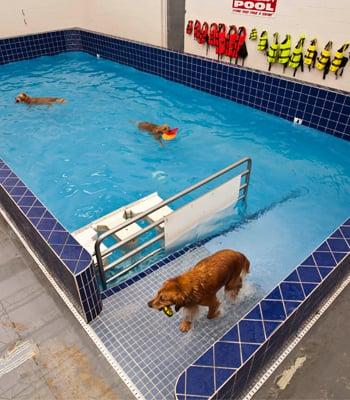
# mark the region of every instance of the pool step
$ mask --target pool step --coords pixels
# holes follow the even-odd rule
[[[94,254],[95,243],[99,233],[102,233],[118,226],[130,219],[146,211],[163,202],[163,200],[156,191],[149,195],[126,206],[120,208],[96,220],[72,233],[75,238],[90,254]],[[126,240],[132,235],[141,231],[142,227],[137,223],[133,223],[125,228],[119,230],[113,234],[114,239],[118,241]],[[146,218],[147,221],[152,223],[157,221],[173,212],[172,208],[165,206],[150,214]],[[102,251],[108,248],[102,243]],[[159,224],[160,229],[164,229],[164,224]]]

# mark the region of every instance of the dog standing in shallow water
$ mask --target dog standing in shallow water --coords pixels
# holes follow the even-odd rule
[[[153,300],[148,303],[149,307],[159,310],[161,310],[166,306],[170,306],[174,305],[176,311],[183,307],[184,309],[184,318],[180,325],[180,331],[187,332],[190,330],[194,317],[197,314],[199,305],[208,307],[208,311],[207,318],[212,319],[218,317],[220,313],[219,309],[220,303],[217,297],[217,293],[223,286],[227,296],[233,300],[236,298],[242,286],[243,279],[249,271],[250,261],[242,254],[232,250],[222,250],[198,262],[192,269],[174,278],[168,279],[162,286]]]
[[[66,99],[61,98],[51,97],[31,97],[29,96],[25,93],[20,93],[16,98],[16,103],[25,103],[29,105],[38,104],[50,105],[54,103],[64,103]]]

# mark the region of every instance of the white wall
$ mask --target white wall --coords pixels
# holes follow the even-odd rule
[[[84,4],[87,9],[87,15],[82,27],[88,29],[128,39],[159,46],[166,46],[166,0],[85,0]]]
[[[167,30],[166,19],[166,0],[0,0],[0,38],[48,31],[67,28],[78,27],[159,46],[166,46],[167,40],[166,34]]]
[[[306,34],[306,39],[304,49],[308,47],[310,40],[315,36],[318,40],[320,50],[329,40],[333,40],[333,54],[345,42],[350,40],[350,0],[277,0],[277,11],[273,17],[264,17],[233,14],[232,9],[232,0],[186,0],[186,25],[188,20],[197,20],[210,22],[221,22],[246,27],[249,35],[251,28],[256,27],[259,34],[264,30],[268,30],[270,38],[274,32],[279,32],[281,39],[289,32],[292,36],[292,49],[298,40],[300,34]],[[329,73],[325,81],[321,78],[323,73],[317,70],[297,72],[296,78],[302,80],[340,89],[350,91],[350,61],[344,71],[343,78],[336,80],[333,73]],[[257,42],[247,40],[248,56],[245,62],[245,66],[266,71],[268,66],[265,56],[256,50]],[[185,35],[185,52],[205,56],[206,51],[205,46],[200,45],[187,35]],[[283,75],[281,66],[273,65],[271,72]],[[285,75],[292,76],[293,72],[289,67]],[[216,58],[215,50],[211,50],[211,57]]]
[[[84,14],[85,0],[0,0],[0,37],[8,37],[35,33],[75,27],[82,25],[85,18]],[[21,13],[23,9],[25,16]]]

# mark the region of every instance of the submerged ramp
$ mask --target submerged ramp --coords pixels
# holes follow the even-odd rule
[[[224,316],[216,320],[209,321],[206,317],[206,309],[201,310],[200,316],[193,330],[186,334],[182,334],[179,330],[179,325],[182,313],[175,313],[172,318],[167,318],[162,312],[158,312],[147,307],[147,302],[152,298],[163,282],[167,279],[183,272],[202,259],[211,254],[204,245],[191,250],[135,283],[104,300],[103,312],[90,325],[137,388],[147,400],[156,399],[172,399],[177,378],[189,364],[197,358],[259,300],[261,292],[246,282],[236,303],[224,305]]]

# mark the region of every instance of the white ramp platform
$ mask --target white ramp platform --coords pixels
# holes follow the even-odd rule
[[[149,195],[126,206],[124,206],[102,217],[75,231],[72,234],[75,238],[90,254],[94,254],[95,248],[95,243],[99,234],[115,228],[132,218],[146,211],[163,202],[163,200],[156,191]],[[141,225],[134,223],[122,229],[115,232],[113,236],[116,241],[121,241],[126,240],[132,235],[142,230]],[[170,215],[173,211],[170,207],[164,206],[154,212],[149,214],[146,218],[147,221],[152,223],[158,221],[164,217]],[[108,248],[103,244],[101,246],[102,251]],[[158,228],[162,229],[164,228],[164,224],[160,224]]]

